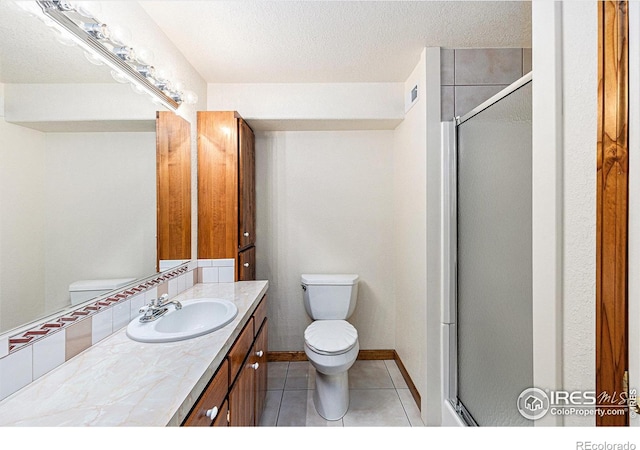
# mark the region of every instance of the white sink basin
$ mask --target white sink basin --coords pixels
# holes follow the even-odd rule
[[[126,332],[128,337],[136,341],[145,342],[171,342],[188,339],[203,335],[224,327],[236,317],[238,310],[236,305],[228,300],[213,298],[200,298],[183,302],[181,309],[176,310],[173,305],[168,305],[169,311],[161,317],[151,322],[140,323],[140,315],[128,324]]]

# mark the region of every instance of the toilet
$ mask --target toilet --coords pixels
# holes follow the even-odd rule
[[[69,292],[71,305],[74,306],[112,291],[123,287],[133,282],[137,278],[120,278],[116,279],[105,279],[81,280],[71,283],[69,287]]]
[[[346,414],[349,404],[348,370],[355,362],[359,351],[358,332],[347,320],[352,314],[356,305],[359,276],[354,274],[302,274],[301,279],[305,309],[313,321],[304,332],[304,351],[316,372],[316,386],[313,397],[316,410],[325,420],[339,420]]]

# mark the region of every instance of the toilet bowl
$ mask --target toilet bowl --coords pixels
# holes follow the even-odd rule
[[[358,331],[346,319],[353,313],[357,297],[358,276],[350,274],[340,275],[302,275],[302,285],[304,292],[304,302],[306,311],[314,321],[304,331],[304,351],[311,364],[316,369],[316,385],[313,398],[316,410],[325,420],[340,420],[346,413],[349,406],[349,394],[348,371],[356,360],[359,350]]]
[[[349,406],[349,394],[348,371],[356,360],[359,350],[357,330],[345,320],[320,320],[312,323],[305,331],[305,341],[304,350],[310,362],[316,371],[316,387],[314,393],[314,404],[318,413],[327,420],[338,420],[346,414]]]

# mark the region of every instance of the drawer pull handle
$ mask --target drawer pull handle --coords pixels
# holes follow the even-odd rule
[[[206,411],[206,416],[212,421],[217,417],[218,411],[218,406],[214,407],[213,408]]]
[[[242,234],[246,237],[249,237],[250,233],[249,235],[249,232],[244,232],[244,234]]]
[[[248,263],[244,263],[243,266],[245,267],[249,267],[250,264],[247,262]]]
[[[253,370],[258,370],[259,366],[259,363],[257,362],[253,364],[251,364],[251,368],[255,369]]]
[[[264,352],[261,350],[256,352],[256,356],[261,357],[264,355]]]

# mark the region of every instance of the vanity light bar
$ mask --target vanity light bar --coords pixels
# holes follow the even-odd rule
[[[177,110],[183,101],[183,97],[181,93],[170,91],[168,95],[150,81],[145,75],[137,70],[123,58],[110,49],[94,36],[98,35],[91,26],[79,25],[67,15],[73,13],[68,8],[68,2],[52,1],[37,1],[44,14],[69,33],[76,43],[126,79],[150,95],[171,110]],[[117,45],[114,49],[130,48],[125,45]],[[104,25],[93,19],[98,28]],[[130,63],[136,64],[135,60]]]

